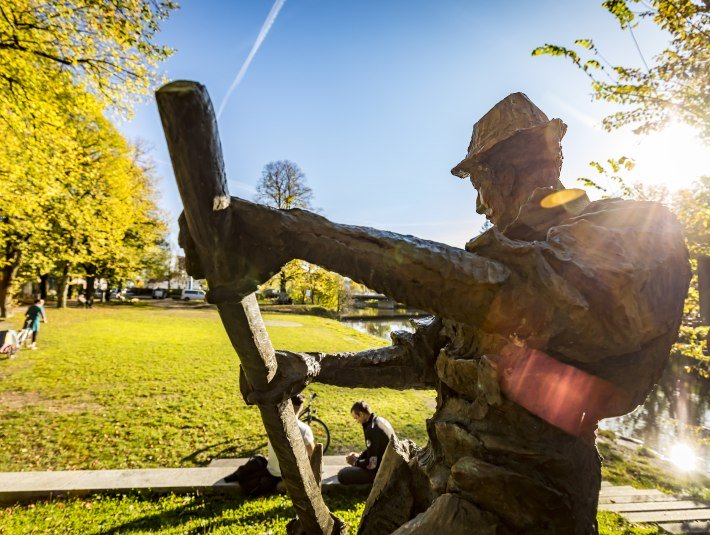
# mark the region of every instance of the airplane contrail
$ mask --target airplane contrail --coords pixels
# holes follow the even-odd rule
[[[249,53],[229,88],[221,103],[216,118],[220,117],[231,95],[242,80],[254,57],[266,37],[277,17],[286,0],[276,0],[273,5]]]

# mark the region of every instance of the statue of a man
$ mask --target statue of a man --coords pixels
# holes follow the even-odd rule
[[[565,190],[559,180],[562,157],[560,143],[567,127],[558,119],[549,120],[523,93],[515,93],[500,101],[475,125],[467,157],[451,171],[457,176],[469,178],[478,192],[477,209],[494,225],[462,249],[373,229],[335,224],[316,214],[300,210],[278,211],[232,197],[228,235],[233,246],[228,259],[234,270],[233,284],[211,289],[213,303],[249,293],[289,259],[300,258],[336,271],[410,306],[430,311],[437,316],[418,322],[416,333],[394,335],[392,347],[351,354],[298,354],[278,351],[279,372],[268,391],[255,391],[243,380],[242,391],[252,402],[285,398],[311,381],[340,385],[403,388],[436,388],[437,408],[427,423],[429,442],[422,450],[408,442],[391,444],[368,500],[360,533],[470,533],[595,533],[601,465],[594,441],[597,420],[626,413],[642,402],[662,372],[678,330],[690,276],[688,257],[679,225],[670,212],[658,203],[611,199],[590,202],[581,190]],[[193,275],[200,276],[199,260],[190,254],[191,241],[184,225],[181,237]]]

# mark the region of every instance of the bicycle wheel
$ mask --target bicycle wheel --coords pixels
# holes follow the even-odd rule
[[[314,437],[316,443],[323,443],[323,454],[325,454],[330,444],[330,433],[328,428],[324,422],[317,418],[313,417],[310,418],[306,417],[301,419],[306,422],[310,427],[313,433]]]

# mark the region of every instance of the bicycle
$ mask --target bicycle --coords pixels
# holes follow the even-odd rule
[[[326,424],[321,420],[314,416],[317,410],[312,406],[313,400],[317,397],[317,393],[312,393],[306,406],[299,417],[300,420],[308,424],[313,432],[315,443],[323,443],[323,455],[327,450],[330,443],[330,432]]]

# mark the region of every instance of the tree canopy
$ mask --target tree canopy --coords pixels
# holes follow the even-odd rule
[[[4,0],[0,6],[0,140],[0,312],[6,316],[11,293],[20,280],[34,280],[41,274],[53,273],[58,284],[59,305],[63,304],[67,280],[76,275],[126,278],[140,269],[141,262],[163,244],[166,226],[154,202],[153,179],[143,151],[127,142],[105,115],[111,110],[127,113],[136,98],[146,94],[158,80],[157,63],[171,52],[153,41],[161,20],[175,7],[174,2],[145,0]]]
[[[591,38],[576,39],[576,49],[546,43],[532,51],[533,56],[546,55],[565,57],[591,79],[593,99],[619,105],[620,109],[602,120],[607,131],[629,126],[634,127],[634,133],[643,134],[661,129],[674,119],[694,128],[705,143],[710,143],[710,92],[710,3],[690,0],[606,0],[601,5],[615,17],[621,29],[629,33],[641,56],[642,67],[612,65],[604,56]],[[708,326],[702,326],[699,311],[699,292],[697,272],[697,258],[710,254],[710,177],[703,177],[690,188],[669,195],[666,188],[631,185],[622,174],[634,168],[633,160],[623,157],[590,162],[591,167],[599,174],[596,178],[583,177],[578,180],[586,187],[598,190],[603,194],[664,202],[674,211],[683,227],[695,274],[691,282],[678,344],[674,347],[673,354],[702,358],[702,343],[708,336]],[[647,63],[633,31],[642,24],[649,24],[668,35],[667,46]],[[695,371],[707,377],[710,373],[705,360],[704,366],[696,367]],[[604,178],[616,191],[600,186],[598,178]]]
[[[280,209],[300,208],[305,209],[311,208],[311,202],[313,195],[311,188],[306,185],[306,177],[302,170],[293,162],[286,160],[279,160],[267,164],[263,169],[261,178],[257,185],[257,201],[272,207]]]
[[[5,250],[0,265],[15,266],[22,278],[31,280],[39,274],[54,271],[59,285],[60,304],[68,277],[82,274],[90,264],[95,272],[110,268],[112,277],[125,278],[138,271],[142,258],[161,242],[165,231],[165,224],[155,205],[152,178],[140,159],[139,149],[128,144],[104,115],[94,96],[77,89],[69,79],[66,84],[54,93],[54,100],[43,102],[45,111],[51,111],[52,121],[26,121],[20,130],[0,121],[0,130],[6,142],[0,148],[0,179],[2,184],[0,212],[0,236]],[[13,280],[4,277],[2,284],[12,284]]]
[[[170,55],[171,51],[168,47],[155,43],[154,38],[160,23],[178,5],[174,1],[162,0],[3,0],[0,11],[0,92],[7,91],[21,95],[32,87],[36,74],[26,68],[30,66],[49,81],[59,72],[69,72],[78,84],[93,93],[106,104],[128,111],[130,99],[136,95],[145,95],[159,78],[157,70],[158,63]]]
[[[616,18],[621,29],[628,32],[636,43],[634,29],[641,24],[652,24],[670,36],[667,46],[648,63],[642,53],[643,67],[615,65],[608,62],[591,38],[576,39],[574,48],[550,44],[535,48],[533,55],[549,55],[566,57],[592,80],[593,99],[621,105],[624,109],[614,112],[603,120],[604,128],[611,130],[626,126],[633,126],[636,133],[645,133],[663,128],[672,118],[693,126],[705,142],[710,143],[710,92],[710,3],[687,0],[608,0],[601,5]]]
[[[279,301],[284,302],[289,294],[291,300],[297,303],[319,305],[329,309],[338,310],[342,304],[344,292],[344,277],[299,259],[295,259],[284,265],[278,274],[264,284],[263,288],[278,286],[280,293]],[[257,184],[257,193],[255,200],[272,207],[280,209],[290,209],[295,208],[312,209],[313,191],[306,185],[306,176],[297,164],[287,160],[269,162],[263,169],[261,178]]]

